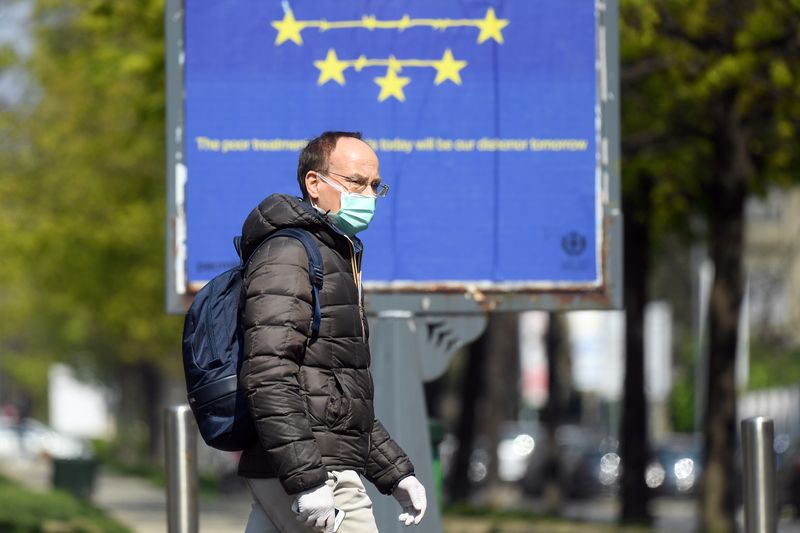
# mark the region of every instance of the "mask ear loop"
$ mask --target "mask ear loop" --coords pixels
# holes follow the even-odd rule
[[[335,190],[340,194],[340,208],[344,203],[344,198],[347,196],[362,196],[357,194],[352,193],[338,183],[333,182],[320,173],[319,172],[315,172],[321,181],[331,187]],[[328,216],[330,214],[331,210],[325,211],[325,216]],[[321,208],[314,206],[321,212],[322,212]]]
[[[312,201],[311,202],[312,207],[320,213],[324,215],[324,216],[328,216],[330,212],[330,210],[326,211],[323,211],[322,208],[321,208]]]
[[[309,197],[309,201],[314,209],[326,216],[330,215],[330,210],[324,211],[319,206],[314,203],[313,199]],[[330,186],[333,186],[326,180],[325,180],[321,174],[315,171],[314,172],[322,182],[326,183]],[[341,193],[335,186],[334,189]]]

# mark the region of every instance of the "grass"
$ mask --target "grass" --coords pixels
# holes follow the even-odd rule
[[[130,533],[130,530],[118,523],[95,507],[65,492],[60,491],[42,492],[32,492],[7,479],[0,477],[0,531],[7,533]]]

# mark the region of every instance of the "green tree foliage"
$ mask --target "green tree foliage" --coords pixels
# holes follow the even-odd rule
[[[708,402],[705,420],[706,436],[706,470],[702,494],[700,530],[714,533],[734,531],[735,484],[733,479],[736,426],[734,367],[738,312],[744,281],[742,262],[744,202],[748,194],[765,192],[770,186],[790,184],[800,173],[800,157],[795,134],[800,122],[800,85],[795,78],[800,70],[800,0],[621,0],[621,34],[623,125],[623,189],[628,195],[645,186],[650,190],[644,209],[628,211],[625,216],[649,220],[654,242],[670,231],[707,240],[716,269],[710,309]]]
[[[787,185],[794,180],[800,165],[796,139],[800,109],[797,61],[799,43],[796,30],[800,8],[799,0],[703,0],[621,0],[621,40],[625,169],[625,177],[636,176],[643,168],[659,177],[654,184],[656,236],[679,229],[688,230],[687,223],[693,214],[713,216],[716,199],[711,194],[714,183],[713,169],[721,163],[715,160],[714,142],[720,142],[715,107],[725,99],[731,100],[734,121],[741,123],[746,159],[733,162],[747,171],[747,184],[752,192],[763,192],[772,184]],[[625,187],[637,187],[636,181],[626,180]]]
[[[180,320],[164,313],[164,230],[165,210],[163,1],[39,0],[34,5],[31,24],[34,42],[32,55],[13,64],[13,54],[4,53],[2,65],[22,67],[27,75],[25,97],[13,107],[0,108],[0,257],[0,345],[4,369],[31,385],[42,381],[41,369],[52,359],[91,361],[99,369],[113,370],[123,364],[147,362],[173,372],[177,370]]]
[[[770,343],[756,342],[751,347],[750,358],[749,379],[748,388],[753,390],[782,387],[796,386],[800,381],[800,348],[789,349],[782,347],[776,347]]]

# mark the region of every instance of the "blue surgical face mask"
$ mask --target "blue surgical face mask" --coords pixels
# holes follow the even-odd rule
[[[330,214],[329,216],[334,225],[347,236],[353,236],[367,228],[374,215],[376,204],[376,197],[349,192],[337,183],[329,179],[318,173],[321,180],[335,189],[340,193],[340,209],[335,213]]]

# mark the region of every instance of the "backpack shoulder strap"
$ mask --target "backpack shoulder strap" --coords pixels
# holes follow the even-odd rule
[[[298,228],[283,228],[269,235],[259,246],[259,248],[265,243],[271,239],[278,237],[288,237],[296,239],[303,245],[309,260],[309,279],[312,289],[313,312],[312,331],[312,337],[316,337],[319,333],[321,319],[320,292],[323,286],[324,270],[324,265],[321,253],[315,239],[308,231]],[[254,252],[250,257],[256,254]]]

